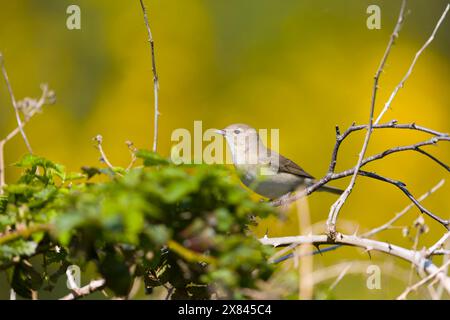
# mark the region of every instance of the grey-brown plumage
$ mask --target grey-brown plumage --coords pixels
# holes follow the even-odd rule
[[[241,178],[242,182],[248,187],[257,193],[263,196],[271,199],[275,199],[303,187],[307,187],[315,182],[314,177],[309,174],[294,162],[287,158],[271,150],[266,148],[255,129],[245,124],[233,124],[222,130],[216,131],[225,137],[231,152],[235,167],[242,173]],[[325,191],[340,195],[343,191],[333,187],[323,186],[318,191]]]

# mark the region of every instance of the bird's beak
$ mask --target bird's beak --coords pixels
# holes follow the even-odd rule
[[[225,136],[226,133],[225,130],[217,129],[216,128],[215,133]]]

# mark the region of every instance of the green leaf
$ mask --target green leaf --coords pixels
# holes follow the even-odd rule
[[[87,175],[87,179],[89,179],[95,176],[95,175],[99,175],[102,174],[101,170],[99,168],[93,167],[83,166],[81,169],[83,173]]]
[[[166,244],[170,237],[170,232],[166,226],[162,225],[152,225],[145,228],[144,232],[152,241],[156,246],[161,246],[165,244]]]
[[[4,230],[5,227],[10,225],[14,223],[15,221],[16,220],[7,215],[4,215],[0,214],[0,230]]]
[[[168,160],[162,157],[157,153],[146,150],[139,150],[135,153],[137,157],[143,159],[144,162],[144,166],[151,167],[149,166],[164,165],[170,164]]]
[[[14,241],[7,244],[0,245],[0,258],[7,259],[12,259],[13,257],[20,256],[30,256],[35,253],[37,245],[37,243],[33,241],[27,241],[20,239],[15,241]]]

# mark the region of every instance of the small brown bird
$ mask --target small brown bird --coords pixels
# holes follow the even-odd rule
[[[241,180],[245,185],[257,193],[270,199],[274,199],[279,198],[302,187],[307,187],[315,183],[315,179],[294,162],[287,158],[269,149],[264,145],[255,129],[245,124],[232,124],[224,129],[215,131],[224,136],[230,149],[235,167],[242,173]],[[323,186],[317,191],[324,191],[340,195],[344,190],[328,186]]]

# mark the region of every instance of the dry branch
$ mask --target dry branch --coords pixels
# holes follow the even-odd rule
[[[409,78],[418,59],[423,52],[429,45],[433,41],[436,34],[441,25],[445,18],[450,8],[450,4],[447,4],[445,9],[437,23],[431,35],[425,43],[419,50],[416,54],[408,70],[405,75],[399,83],[395,88],[375,122],[375,124],[379,123],[381,119],[385,113],[390,107],[399,90],[403,87],[407,79]]]
[[[4,62],[4,59],[2,53],[0,53],[0,64],[4,79],[6,83],[10,97],[15,113],[17,124],[24,141],[28,150],[30,154],[33,154],[32,149],[23,127],[22,121],[20,115],[19,108],[14,95],[12,88],[6,69]]]
[[[97,280],[93,280],[87,285],[78,289],[73,289],[71,293],[59,299],[62,300],[73,300],[78,299],[91,294],[97,291],[102,290],[105,286],[105,281],[104,279],[101,279]]]
[[[354,186],[368,146],[372,132],[374,112],[375,108],[378,88],[378,83],[389,55],[392,47],[395,41],[398,37],[399,32],[403,23],[406,3],[406,0],[403,0],[402,3],[398,20],[379,66],[374,78],[374,82],[373,87],[368,126],[366,134],[362,148],[359,154],[359,157],[353,174],[350,182],[347,188],[330,208],[330,210],[327,222],[327,226],[328,232],[331,237],[334,237],[336,230],[336,220],[343,205],[351,193]]]
[[[15,137],[15,136],[23,131],[23,128],[30,120],[35,114],[41,111],[44,105],[53,104],[55,101],[55,95],[53,91],[48,89],[48,85],[42,83],[41,87],[42,93],[39,99],[26,98],[22,101],[19,101],[17,104],[23,112],[25,116],[24,120],[20,122],[17,127],[8,134],[4,139],[0,140],[0,195],[4,193],[3,188],[5,185],[5,175],[4,152],[4,148],[6,143]]]
[[[353,246],[362,248],[369,252],[373,250],[385,253],[405,260],[413,264],[418,270],[422,270],[430,275],[436,273],[436,276],[450,295],[450,278],[442,273],[438,272],[439,269],[433,262],[417,251],[406,249],[396,245],[385,242],[369,239],[367,239],[353,235],[347,235],[339,233],[336,233],[336,237],[332,239],[327,235],[290,236],[286,237],[269,238],[266,236],[260,239],[260,242],[265,245],[270,245],[275,247],[282,246],[287,246],[293,244],[301,245],[304,244],[310,244],[317,246],[328,244],[338,244],[348,246]]]
[[[363,238],[368,238],[372,237],[377,234],[392,227],[394,223],[402,217],[410,210],[415,206],[413,202],[404,207],[400,212],[396,213],[394,217],[382,225],[360,235],[359,236]],[[428,250],[428,256],[435,255],[445,255],[447,250],[440,249],[448,238],[450,238],[450,232],[449,232],[441,238],[435,245]],[[279,251],[268,261],[276,263],[289,259],[294,255],[290,254],[283,256],[282,255],[291,250],[299,245],[294,243]],[[422,201],[442,187],[445,181],[443,179],[428,191],[422,195],[417,199],[420,203]],[[315,254],[319,253],[323,253],[334,250],[342,246],[340,245],[334,245],[324,249],[320,249],[317,251],[307,253],[307,255]],[[281,258],[277,258],[281,256]]]
[[[442,266],[438,268],[420,281],[413,285],[406,288],[404,292],[397,297],[397,300],[402,300],[406,299],[409,293],[416,290],[434,278],[436,278],[440,275],[449,279],[446,275],[444,271],[450,263],[450,261],[446,261],[448,262],[442,265]],[[446,290],[450,295],[450,283],[447,281],[442,281],[441,279],[441,284],[443,284]]]
[[[143,0],[140,0],[140,3],[142,10],[147,31],[148,35],[148,40],[150,44],[152,64],[153,79],[154,103],[154,124],[153,151],[155,152],[157,151],[158,137],[158,128],[159,124],[158,121],[160,113],[159,112],[159,101],[158,97],[159,85],[159,80],[157,71],[156,66],[155,49],[154,42],[149,22],[146,8]]]
[[[96,135],[93,139],[96,143],[96,147],[99,151],[101,158],[100,156],[100,161],[104,163],[114,172],[114,167],[111,163],[106,155],[106,154],[103,149],[102,142],[103,144],[103,137],[100,135]]]

